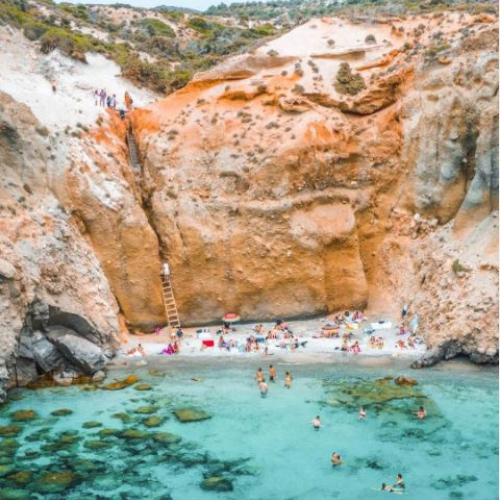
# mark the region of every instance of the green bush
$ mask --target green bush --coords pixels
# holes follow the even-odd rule
[[[155,35],[163,36],[171,38],[175,37],[175,31],[169,26],[163,22],[157,19],[149,19],[149,18],[140,21],[139,25],[148,32],[150,36],[157,36]]]
[[[336,76],[336,81],[334,85],[337,92],[343,94],[355,95],[366,88],[366,86],[363,78],[361,75],[352,73],[350,66],[347,62],[342,62]]]

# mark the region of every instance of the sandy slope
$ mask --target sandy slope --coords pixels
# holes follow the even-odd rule
[[[99,114],[103,114],[103,109],[95,105],[93,96],[95,89],[104,88],[108,93],[116,94],[119,104],[123,101],[124,92],[128,90],[137,106],[145,106],[158,97],[150,91],[136,88],[129,82],[120,77],[120,68],[112,61],[98,54],[87,54],[87,64],[72,60],[55,51],[47,55],[41,53],[35,44],[28,41],[20,31],[5,26],[0,28],[0,66],[2,70],[0,81],[0,89],[31,108],[37,119],[51,130],[64,130],[67,126],[74,127],[79,123],[87,126],[95,124]],[[51,81],[55,83],[57,91],[53,93]]]

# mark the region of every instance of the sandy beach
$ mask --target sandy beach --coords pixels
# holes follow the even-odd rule
[[[253,328],[257,323],[245,324],[235,324],[229,335],[223,336],[226,341],[232,340],[238,347],[227,349],[218,347],[220,326],[187,328],[183,329],[184,334],[180,346],[180,353],[170,356],[160,353],[170,342],[170,333],[167,327],[157,334],[129,335],[114,363],[119,364],[127,360],[142,360],[150,358],[186,358],[221,358],[278,359],[290,362],[331,362],[332,357],[372,358],[388,357],[412,359],[420,357],[426,350],[425,343],[417,344],[415,348],[408,347],[407,340],[410,334],[398,335],[398,323],[393,320],[386,320],[393,325],[367,335],[366,330],[372,330],[372,323],[378,323],[382,318],[370,316],[362,321],[355,330],[347,330],[345,326],[341,327],[338,337],[330,338],[321,337],[322,328],[333,321],[330,317],[286,322],[301,346],[294,350],[288,345],[284,349],[280,340],[269,340],[267,356],[264,350],[264,343],[261,342],[259,351],[246,352],[240,346],[244,346],[248,337],[254,333]],[[350,346],[357,340],[362,351],[358,354],[341,351],[343,340],[343,334],[350,331],[352,335],[349,344]],[[383,338],[384,346],[380,348],[372,348],[369,342],[371,335]],[[198,337],[201,330],[203,339],[209,336],[214,342],[215,346],[202,349],[202,340]],[[126,352],[141,344],[146,354],[145,358],[139,354],[127,355]],[[265,334],[273,327],[275,323],[263,323]],[[398,340],[403,340],[407,348],[402,349],[396,345]]]

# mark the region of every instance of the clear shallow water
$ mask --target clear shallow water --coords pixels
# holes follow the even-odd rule
[[[177,360],[158,367],[166,376],[150,376],[148,367],[132,370],[113,370],[109,379],[119,379],[133,373],[152,386],[152,391],[136,391],[132,387],[116,392],[99,390],[87,392],[75,387],[15,392],[24,399],[12,401],[0,411],[0,426],[12,424],[10,413],[20,409],[35,409],[38,419],[20,424],[22,431],[16,438],[0,438],[0,476],[0,498],[87,499],[167,499],[169,493],[173,500],[220,499],[281,500],[366,499],[391,495],[377,490],[382,482],[392,483],[399,471],[405,476],[407,488],[403,498],[433,500],[449,499],[490,500],[498,498],[498,377],[494,371],[429,370],[415,371],[395,367],[373,368],[339,365],[287,365],[277,363],[279,382],[270,385],[268,397],[262,400],[254,381],[256,362],[226,362],[218,360],[185,363]],[[115,436],[103,437],[95,434],[103,429],[132,429],[155,433],[166,431],[182,437],[181,443],[168,446],[153,440],[151,436],[136,440]],[[195,406],[212,414],[213,419],[182,425],[171,413],[175,407]],[[233,492],[206,492],[199,488],[205,474],[222,476],[232,480]],[[374,379],[401,374],[417,378],[420,385],[399,393],[391,381],[381,387]],[[66,488],[40,485],[40,477],[47,472],[70,471],[72,480]],[[148,405],[156,406],[155,415],[169,417],[160,427],[148,428],[141,422],[149,416],[134,413],[134,409]],[[425,404],[430,417],[422,423],[410,415],[421,401]],[[368,419],[363,422],[357,420],[357,411],[360,401],[367,402]],[[105,441],[110,448],[95,451],[84,447],[87,441]],[[333,451],[339,452],[346,462],[334,470],[329,462]],[[291,391],[283,387],[283,374],[289,368],[295,378]],[[317,433],[311,428],[310,420],[320,414],[325,426]],[[55,418],[49,413],[60,408],[71,408],[74,414]],[[100,421],[104,427],[83,430],[82,423],[93,420]],[[61,433],[79,433],[60,449]],[[126,412],[134,421],[125,423],[111,415]],[[48,427],[47,431],[36,442],[28,436]],[[26,483],[26,475],[11,476],[20,470],[33,472]],[[202,382],[191,381],[193,376],[201,376]],[[41,450],[41,457],[31,456]]]

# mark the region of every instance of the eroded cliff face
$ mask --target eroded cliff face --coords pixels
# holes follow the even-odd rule
[[[39,308],[37,300],[82,316],[113,339],[119,330],[117,315],[132,329],[150,330],[165,321],[160,278],[161,262],[170,263],[177,304],[183,324],[214,323],[225,311],[237,311],[245,320],[305,316],[361,307],[396,318],[403,303],[410,303],[420,317],[420,329],[431,349],[430,360],[464,353],[480,363],[498,359],[498,78],[497,19],[451,13],[369,25],[351,23],[345,19],[313,20],[248,55],[228,59],[223,65],[199,75],[188,87],[146,108],[133,111],[125,123],[112,113],[97,126],[71,134],[42,137],[32,116],[26,129],[19,116],[9,115],[12,130],[27,137],[23,155],[8,131],[1,149],[15,184],[3,186],[12,203],[24,196],[25,206],[4,210],[3,286],[23,288],[6,301],[10,316],[5,316],[4,325],[13,325],[8,352],[14,352],[27,311],[35,324],[50,325],[51,309]],[[338,92],[334,81],[341,63],[346,62],[365,79],[366,89],[352,97]],[[140,164],[131,165],[125,138],[129,123],[139,148]],[[32,180],[34,195],[24,193],[25,178]],[[76,327],[84,337],[96,335],[92,328]]]
[[[0,167],[2,174],[0,191],[0,401],[4,395],[4,387],[11,385],[25,385],[43,374],[53,374],[56,378],[70,380],[81,375],[93,376],[113,354],[118,344],[116,336],[119,331],[117,316],[118,309],[107,280],[89,242],[84,239],[49,187],[50,170],[53,166],[53,145],[45,130],[26,106],[15,101],[4,93],[0,93]],[[64,356],[59,347],[65,344],[92,352],[94,357],[84,369],[78,363],[86,358],[68,352]]]
[[[406,24],[404,31],[386,26],[373,27],[354,25],[340,19],[312,21],[249,56],[231,59],[224,65],[202,75],[188,87],[145,111],[133,113],[132,124],[141,149],[145,169],[142,188],[150,221],[158,237],[162,259],[171,263],[181,319],[190,323],[212,321],[227,310],[236,310],[246,319],[317,314],[367,305],[373,311],[397,314],[402,304],[410,301],[420,316],[422,331],[433,348],[452,338],[464,353],[489,352],[480,359],[495,359],[497,351],[497,277],[498,141],[498,60],[496,42],[497,26],[492,18],[451,15],[416,18]],[[334,89],[334,77],[341,61],[347,61],[363,75],[368,87],[358,95],[346,98]],[[328,35],[335,39],[336,52],[319,49]],[[361,42],[370,33],[383,43],[370,47]],[[436,44],[450,46],[443,56],[432,53]],[[475,33],[465,36],[463,30],[472,25]],[[468,315],[479,307],[486,309],[480,314]]]

